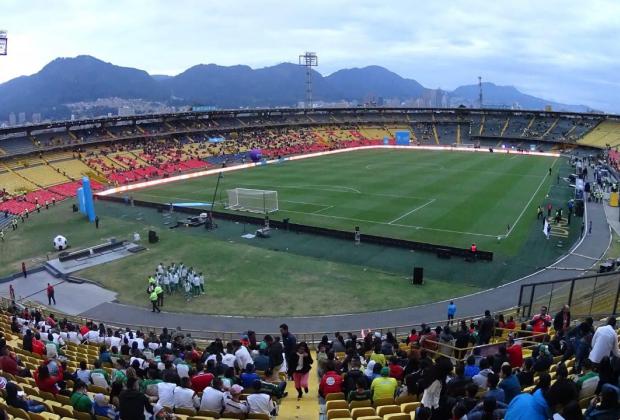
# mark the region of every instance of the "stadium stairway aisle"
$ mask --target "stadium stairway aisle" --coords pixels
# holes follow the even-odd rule
[[[286,390],[289,395],[282,401],[277,419],[286,420],[293,420],[297,419],[302,420],[319,418],[318,388],[319,384],[317,370],[316,352],[312,350],[314,362],[312,369],[309,376],[309,393],[304,395],[301,400],[297,400],[297,393],[295,389],[293,381],[288,381]]]

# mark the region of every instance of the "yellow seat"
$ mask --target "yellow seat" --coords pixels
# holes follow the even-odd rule
[[[76,410],[74,410],[74,417],[79,420],[92,420],[92,418],[90,414],[85,412],[81,412]]]
[[[212,417],[198,416],[191,416],[190,418],[189,416],[187,420],[214,420],[216,419]],[[108,420],[106,417],[105,419],[101,419],[104,420]],[[252,417],[247,417],[250,418]]]
[[[351,417],[355,420],[356,420],[360,417],[368,416],[372,416],[376,415],[374,408],[370,407],[358,407],[360,408],[355,408],[351,410]]]
[[[326,411],[328,411],[332,409],[349,409],[349,406],[347,402],[343,400],[332,400],[326,402]]]
[[[344,393],[340,392],[336,393],[331,393],[327,395],[325,399],[326,401],[339,400],[345,400],[345,396]]]
[[[350,418],[351,414],[349,410],[347,409],[333,409],[328,411],[327,412],[327,420],[333,420],[339,418]]]
[[[30,418],[28,414],[25,410],[11,406],[7,406],[5,409],[6,412],[16,418],[18,418],[28,420]]]
[[[356,420],[382,420],[382,417],[376,416],[376,415],[374,416],[366,416],[360,417]]]
[[[57,394],[56,397],[56,401],[62,404],[63,405],[70,405],[70,397],[69,397],[65,395]]]
[[[222,414],[222,418],[225,419],[233,419],[244,420],[245,418],[245,414],[243,413],[235,413],[225,412]]]
[[[187,408],[175,408],[174,410],[175,414],[178,414],[190,416],[195,416],[197,413],[195,409]]]
[[[386,405],[394,405],[395,403],[394,398],[380,398],[373,401],[373,405],[375,408]]]
[[[407,413],[392,413],[385,415],[382,420],[411,420],[411,416]]]
[[[415,395],[408,394],[406,395],[402,395],[396,398],[395,400],[395,404],[397,405],[401,405],[405,403],[417,402],[418,400],[417,396]]]
[[[60,415],[58,416],[64,417],[73,418],[73,408],[70,406],[64,405],[62,406],[53,406],[54,413]]]
[[[372,402],[369,400],[362,400],[356,401],[358,400],[354,400],[349,403],[349,408],[351,409],[363,407],[372,407]]]
[[[210,410],[199,410],[197,414],[199,416],[206,417],[219,418],[220,416],[219,412]]]
[[[382,406],[379,406],[376,411],[377,415],[382,417],[386,415],[386,414],[397,413],[401,413],[401,411],[400,406],[394,405],[386,405]]]
[[[421,406],[421,402],[409,402],[407,403],[401,404],[400,407],[402,413],[409,413],[416,410],[417,408]]]

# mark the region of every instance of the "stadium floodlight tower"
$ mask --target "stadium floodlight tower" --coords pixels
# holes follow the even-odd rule
[[[299,65],[305,67],[306,71],[306,91],[305,108],[312,108],[312,71],[312,67],[318,66],[318,55],[314,52],[306,52],[299,56]]]
[[[4,56],[7,55],[7,47],[8,43],[7,32],[4,30],[0,30],[0,56]]]

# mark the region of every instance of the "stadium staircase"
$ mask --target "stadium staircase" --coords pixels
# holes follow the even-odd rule
[[[484,114],[483,113],[479,128],[479,136],[482,136],[484,131],[484,126],[486,118],[486,115]]]
[[[510,117],[508,117],[505,122],[502,128],[500,133],[500,137],[503,137],[505,133],[509,126],[510,121]]]
[[[550,134],[553,129],[557,126],[559,122],[559,118],[556,118],[553,122],[543,134],[541,137],[544,139],[548,134]]]

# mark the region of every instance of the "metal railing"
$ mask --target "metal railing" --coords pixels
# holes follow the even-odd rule
[[[573,318],[580,316],[589,316],[617,314],[620,307],[620,271],[575,278],[528,284],[521,285],[518,304],[520,315],[525,318],[529,318],[542,306],[548,306],[550,314],[558,311],[566,304],[570,306],[571,314]]]

